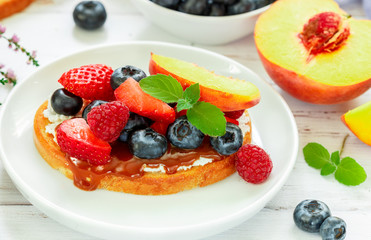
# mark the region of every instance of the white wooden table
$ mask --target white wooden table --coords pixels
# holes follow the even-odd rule
[[[319,142],[328,148],[331,152],[340,149],[344,135],[350,134],[342,156],[354,157],[365,169],[371,175],[371,148],[356,138],[340,121],[340,116],[347,111],[371,99],[371,89],[360,97],[346,103],[334,105],[313,105],[296,100],[278,88],[267,75],[260,61],[251,35],[238,41],[222,46],[210,46],[193,44],[174,37],[148,22],[132,5],[128,0],[109,0],[103,1],[108,12],[108,18],[104,27],[98,31],[88,32],[75,27],[72,17],[73,8],[80,1],[46,0],[37,0],[26,11],[1,21],[7,28],[7,34],[17,33],[21,40],[21,44],[30,50],[37,49],[38,59],[42,66],[59,57],[93,45],[135,40],[156,40],[198,46],[225,55],[252,69],[273,86],[286,100],[296,119],[300,138],[299,153],[296,164],[287,182],[276,196],[267,205],[262,211],[239,226],[207,239],[242,239],[299,240],[320,239],[320,235],[303,232],[296,227],[292,219],[293,210],[299,201],[309,198],[322,200],[328,204],[333,214],[344,219],[348,225],[347,239],[358,240],[371,239],[371,232],[368,228],[371,221],[371,179],[356,187],[347,187],[338,183],[333,177],[321,177],[318,170],[310,168],[303,159],[302,148],[309,142]],[[74,231],[58,223],[41,212],[27,201],[16,188],[5,171],[0,160],[0,239],[25,239],[30,240],[53,239],[95,239]],[[15,70],[20,82],[37,68],[25,64],[25,57],[19,53],[16,54],[8,50],[4,40],[0,40],[0,62]],[[364,16],[360,2],[344,5],[344,9],[356,17]],[[6,101],[6,95],[11,89],[0,85],[0,102]]]

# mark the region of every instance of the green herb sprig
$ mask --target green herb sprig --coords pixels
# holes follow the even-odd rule
[[[198,83],[191,85],[183,91],[181,84],[173,77],[161,74],[149,76],[141,80],[139,83],[144,92],[167,103],[177,103],[177,111],[187,110],[187,117],[190,122],[203,133],[212,136],[221,136],[225,134],[226,130],[226,120],[222,111],[217,107],[207,102],[199,101],[200,97],[200,87]]]
[[[341,158],[342,150],[347,137],[345,137],[343,143],[342,149],[340,151],[336,151],[330,154],[328,150],[323,146],[321,144],[312,142],[307,144],[303,149],[304,157],[308,165],[312,167],[317,169],[321,169],[321,175],[326,176],[334,173],[335,179],[341,183],[348,186],[354,186],[358,185],[362,183],[367,179],[367,175],[363,167],[356,162],[353,158],[347,157]]]

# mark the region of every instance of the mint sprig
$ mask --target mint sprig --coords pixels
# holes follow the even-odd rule
[[[321,169],[321,175],[326,176],[334,173],[335,179],[341,183],[348,186],[354,186],[358,185],[362,183],[367,179],[367,175],[363,167],[356,162],[353,158],[349,157],[342,158],[340,157],[341,151],[335,151],[330,155],[327,149],[323,146],[321,144],[312,142],[307,144],[303,149],[304,158],[308,165],[312,167],[317,169]]]
[[[148,76],[139,82],[141,87],[144,92],[154,97],[167,103],[177,103],[177,111],[187,110],[187,117],[190,122],[203,133],[210,136],[221,136],[225,134],[226,130],[226,121],[223,112],[218,108],[212,104],[200,101],[200,87],[198,83],[191,85],[183,91],[181,84],[176,79],[169,75],[158,74],[156,75]]]

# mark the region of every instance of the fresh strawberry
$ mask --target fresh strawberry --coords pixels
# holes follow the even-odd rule
[[[120,85],[114,92],[116,99],[124,103],[128,107],[130,111],[138,114],[142,116],[147,117],[155,121],[159,121],[171,123],[175,120],[175,113],[174,109],[167,104],[162,101],[151,96],[143,91],[140,86],[139,83],[132,78],[128,78],[125,82]]]
[[[119,101],[113,101],[98,106],[93,108],[87,115],[87,121],[93,133],[99,138],[105,141],[109,142],[113,142],[119,137],[121,132],[124,128],[129,118],[129,110],[125,104]]]
[[[227,117],[226,115],[225,117],[226,121],[234,124],[238,126],[239,125],[239,121],[235,119]]]
[[[235,167],[238,173],[245,181],[256,184],[264,182],[269,176],[272,170],[273,165],[271,160],[269,156],[263,149],[256,145],[250,144],[246,144],[239,149],[236,155]]]
[[[165,136],[166,136],[167,130],[170,123],[166,122],[162,122],[159,121],[155,122],[150,126],[154,131],[155,131]]]
[[[240,118],[243,114],[245,110],[237,110],[239,111],[225,112],[224,111],[225,116],[232,119],[236,119]]]
[[[100,139],[94,135],[89,126],[83,118],[73,118],[68,120],[63,121],[58,127],[56,132],[57,142],[60,147],[62,151],[68,154],[72,157],[85,161],[93,165],[99,165],[104,164],[110,161],[110,157],[111,147],[108,143]]]
[[[113,89],[110,84],[110,78],[113,72],[112,68],[102,64],[94,64],[90,65],[86,65],[76,68],[70,70],[62,74],[62,75],[58,81],[64,88],[78,96],[85,99],[92,100],[104,100],[109,101],[114,99]]]

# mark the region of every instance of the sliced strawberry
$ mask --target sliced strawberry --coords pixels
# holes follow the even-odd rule
[[[245,110],[237,110],[239,111],[224,112],[225,116],[232,119],[236,119],[240,118],[243,114]]]
[[[111,146],[106,142],[100,139],[94,135],[89,126],[83,118],[74,118],[67,120],[63,121],[58,127],[56,132],[57,142],[60,147],[62,151],[68,154],[72,157],[85,161],[93,165],[99,165],[107,163],[110,159]]]
[[[142,116],[147,117],[155,121],[172,122],[175,120],[175,113],[174,109],[167,104],[162,101],[151,96],[143,91],[140,86],[138,82],[131,78],[128,78],[125,82],[120,85],[114,92],[116,99],[124,103],[128,107],[130,111],[138,114]]]
[[[226,115],[225,117],[226,121],[232,123],[236,125],[239,125],[239,121],[235,119],[227,117]]]
[[[99,138],[105,141],[109,142],[113,142],[119,137],[121,132],[125,126],[128,120],[129,116],[129,110],[125,104],[119,101],[113,101],[98,106],[93,108],[87,115],[87,121],[93,133]]]
[[[110,78],[113,72],[112,68],[102,64],[93,64],[91,65],[87,65],[72,69],[62,74],[58,82],[63,85],[64,88],[78,96],[85,99],[92,100],[104,100],[109,101],[114,99],[113,89],[110,84]]]
[[[150,126],[154,131],[155,131],[165,136],[166,136],[167,130],[170,123],[166,122],[162,122],[159,121],[155,122]]]

